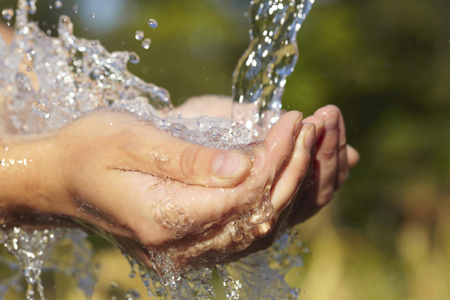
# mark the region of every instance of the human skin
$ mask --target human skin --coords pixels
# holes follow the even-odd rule
[[[179,250],[174,259],[180,267],[202,256],[225,254],[222,261],[229,261],[268,247],[283,223],[293,225],[303,221],[331,200],[333,193],[343,182],[345,172],[356,162],[347,156],[346,162],[339,162],[339,123],[340,114],[331,106],[323,108],[304,123],[300,112],[290,112],[284,115],[269,133],[263,144],[256,147],[252,152],[255,157],[252,163],[245,154],[194,145],[175,138],[163,131],[138,119],[133,115],[109,111],[99,111],[86,116],[54,132],[29,136],[2,135],[0,152],[4,166],[0,169],[1,222],[8,226],[37,222],[31,215],[45,215],[51,218],[41,218],[40,223],[64,226],[71,220],[80,220],[94,225],[116,236],[126,250],[135,254],[150,266],[153,262],[144,248],[157,249],[178,244]],[[237,243],[224,233],[225,225],[251,209],[262,196],[266,185],[271,185],[270,198],[275,210],[272,219],[257,226]],[[179,233],[177,228],[161,224],[155,203],[161,198],[168,199],[181,208],[194,225]],[[230,172],[219,177],[214,175],[215,158],[229,153],[239,162],[235,168],[225,168]],[[317,151],[314,160],[318,161],[319,170],[311,168],[311,150],[315,143]],[[305,178],[311,178],[318,174],[313,184],[301,185]],[[338,168],[345,165],[344,173]]]
[[[326,106],[304,120],[299,112],[286,113],[274,126],[263,143],[252,150],[254,161],[250,160],[247,154],[237,151],[228,151],[193,145],[175,138],[130,114],[106,111],[92,113],[56,131],[43,134],[22,136],[3,134],[0,138],[0,222],[6,226],[22,225],[73,226],[80,221],[94,225],[114,235],[126,251],[134,253],[151,267],[152,261],[146,249],[157,249],[177,245],[178,251],[174,258],[180,267],[198,258],[209,255],[222,256],[224,261],[234,260],[270,245],[280,227],[285,223],[291,226],[305,220],[330,201],[334,193],[343,183],[349,168],[358,162],[358,153],[345,144],[345,130],[341,113],[337,107]],[[261,198],[266,186],[270,186],[270,198],[274,208],[272,219],[255,227],[240,241],[232,240],[225,230],[228,223],[252,209]],[[191,100],[173,111],[192,118],[192,109],[197,103],[203,110],[194,109],[197,114],[228,118],[231,113],[231,100],[214,97],[205,97]],[[158,211],[162,199],[181,208],[190,225],[180,229],[163,222]],[[315,152],[311,160],[313,148]]]

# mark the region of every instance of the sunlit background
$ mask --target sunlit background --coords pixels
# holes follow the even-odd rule
[[[317,0],[298,35],[299,59],[294,73],[288,79],[282,107],[303,111],[307,116],[321,106],[331,103],[339,106],[345,117],[349,142],[361,152],[361,162],[350,174],[347,182],[331,205],[300,227],[300,234],[312,252],[305,255],[305,266],[293,270],[288,276],[288,283],[302,289],[300,299],[323,300],[343,300],[400,299],[429,300],[450,299],[450,0]],[[139,54],[141,62],[128,67],[131,71],[145,80],[166,88],[170,91],[173,103],[178,104],[193,96],[205,94],[231,94],[231,75],[237,60],[248,44],[248,1],[232,0],[63,0],[63,9],[48,8],[54,1],[38,0],[38,12],[34,17],[44,30],[50,30],[56,35],[55,25],[60,14],[68,14],[74,22],[76,36],[99,40],[109,50],[131,50]],[[98,238],[90,238],[94,248],[99,280],[94,299],[111,299],[112,294],[122,299],[125,290],[134,287],[144,292],[142,282],[128,278],[129,266],[117,251]],[[70,278],[44,274],[48,299],[84,299]],[[143,49],[134,37],[136,30],[142,30],[152,41],[149,50]],[[0,8],[15,7],[15,0],[1,0]],[[10,292],[7,299],[25,299],[24,294]],[[158,27],[152,30],[147,23],[150,17],[158,21]],[[110,281],[118,282],[119,288],[111,289]],[[78,5],[78,14],[73,11],[73,4]]]

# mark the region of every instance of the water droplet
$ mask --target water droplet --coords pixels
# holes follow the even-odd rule
[[[36,4],[34,0],[31,0],[26,2],[28,9],[28,13],[32,15],[34,15],[36,12]]]
[[[128,290],[125,294],[125,300],[130,300],[139,299],[140,297],[140,293],[135,289],[130,289],[132,290]]]
[[[137,30],[135,34],[135,39],[138,40],[142,40],[144,37],[144,32],[141,30]]]
[[[54,4],[56,9],[58,9],[62,8],[63,4],[61,3],[63,2],[58,0],[54,2],[56,3]]]
[[[91,14],[91,18],[95,18],[95,14]]]
[[[28,72],[31,72],[32,70],[31,66],[30,68],[29,66],[27,69]]]
[[[75,3],[72,7],[72,8],[76,15],[78,12],[78,5],[76,4]]]
[[[49,9],[53,9],[53,5],[49,5]]]
[[[156,28],[158,25],[157,21],[153,19],[149,19],[148,23],[151,28]]]
[[[117,283],[113,281],[111,281],[110,284],[111,288],[115,288],[114,289],[118,288],[118,283]]]
[[[149,49],[151,43],[151,39],[149,38],[147,38],[142,42],[141,46],[145,49]]]
[[[46,119],[49,118],[50,114],[44,103],[41,103],[36,101],[31,104],[30,108],[34,114],[35,114]]]
[[[3,18],[7,20],[11,20],[14,15],[14,10],[12,8],[2,9],[2,14]]]
[[[51,29],[49,29],[46,31],[47,35],[51,35],[52,32]]]
[[[131,51],[130,53],[129,51],[129,60],[127,60],[131,63],[135,64],[139,63],[140,59],[140,57],[135,52]]]

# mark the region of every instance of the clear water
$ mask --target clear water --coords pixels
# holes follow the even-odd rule
[[[89,245],[85,240],[87,234],[78,229],[60,229],[26,230],[17,227],[0,231],[0,240],[3,244],[9,253],[15,256],[19,263],[5,258],[0,259],[0,263],[7,265],[16,273],[12,276],[7,278],[0,282],[0,298],[1,300],[10,288],[21,289],[20,282],[22,278],[26,279],[27,285],[26,300],[37,299],[36,293],[40,299],[45,299],[41,278],[41,272],[53,271],[68,275],[72,275],[76,281],[78,287],[89,297],[93,294],[96,279],[91,260],[93,253]]]
[[[246,150],[247,145],[255,139],[262,138],[279,116],[283,91],[286,78],[293,70],[297,57],[295,35],[312,4],[310,0],[252,1],[250,10],[251,28],[251,44],[240,60],[233,76],[233,121],[204,117],[193,119],[185,119],[180,116],[167,116],[172,107],[168,92],[162,88],[143,81],[129,72],[126,67],[127,62],[138,63],[140,58],[133,52],[108,52],[99,42],[75,37],[72,31],[73,25],[68,16],[61,16],[58,25],[58,38],[51,37],[39,29],[35,23],[28,21],[28,15],[36,12],[36,1],[19,0],[15,18],[15,31],[13,44],[9,47],[0,37],[0,90],[6,102],[6,117],[9,122],[11,132],[22,134],[38,133],[57,129],[77,119],[81,116],[100,109],[126,110],[154,124],[174,136],[193,143],[220,148]],[[301,256],[292,254],[291,247],[296,246],[295,232],[281,234],[272,248],[224,266],[215,266],[214,261],[203,261],[180,270],[173,266],[172,254],[177,252],[176,245],[164,250],[148,249],[156,268],[166,270],[159,275],[124,252],[132,267],[131,277],[138,272],[150,295],[160,299],[209,299],[214,293],[209,283],[213,268],[217,268],[226,288],[228,299],[256,299],[265,294],[271,299],[295,299],[297,291],[291,289],[282,278],[291,267],[301,265]],[[42,270],[50,269],[73,275],[88,298],[92,295],[95,278],[90,267],[90,255],[83,241],[84,235],[80,230],[54,229],[28,231],[19,228],[3,229],[1,240],[10,253],[18,259],[20,265],[8,262],[11,268],[21,270],[27,281],[27,299],[45,298],[40,277]],[[262,197],[259,204],[250,214],[238,217],[225,226],[227,231],[232,233],[233,239],[239,240],[257,225],[269,220],[273,210],[268,195]],[[59,243],[63,239],[72,241],[72,259],[68,261],[55,253]],[[116,244],[114,237],[88,224],[74,220]],[[5,283],[0,283],[0,291],[16,286],[18,281],[15,277]],[[14,17],[14,13],[4,10],[2,14],[8,21]],[[38,77],[39,87],[33,86],[30,73]],[[139,297],[133,290],[125,296],[131,300]],[[151,18],[148,25],[154,29],[159,24]],[[26,62],[26,69],[18,69],[20,62]]]
[[[313,4],[315,0],[252,0],[249,15],[251,27],[250,32],[250,43],[247,49],[238,62],[233,75],[233,121],[243,124],[250,130],[256,139],[264,138],[265,134],[280,117],[281,102],[287,78],[293,71],[298,58],[298,52],[296,39],[297,33]]]

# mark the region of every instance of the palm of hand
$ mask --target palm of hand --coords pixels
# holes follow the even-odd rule
[[[286,115],[274,128],[263,143],[252,150],[253,162],[245,161],[236,176],[219,181],[210,179],[212,159],[224,151],[190,144],[171,137],[165,132],[143,122],[128,114],[102,111],[87,116],[60,130],[61,146],[67,153],[64,165],[68,166],[64,181],[73,204],[68,215],[94,224],[126,241],[124,247],[133,252],[151,266],[151,258],[145,248],[156,249],[176,247],[177,251],[173,258],[179,266],[213,253],[227,253],[240,251],[271,231],[284,208],[288,205],[299,184],[285,178],[300,179],[306,172],[309,162],[308,150],[302,145],[306,135],[313,126],[296,127],[301,114],[294,112]],[[272,199],[274,211],[270,218],[241,223],[238,227],[230,225],[240,217],[260,206],[264,199]],[[289,168],[292,152],[297,153],[297,167]],[[299,135],[301,143],[294,142]],[[299,165],[304,167],[299,173]],[[276,189],[283,191],[275,193]]]

